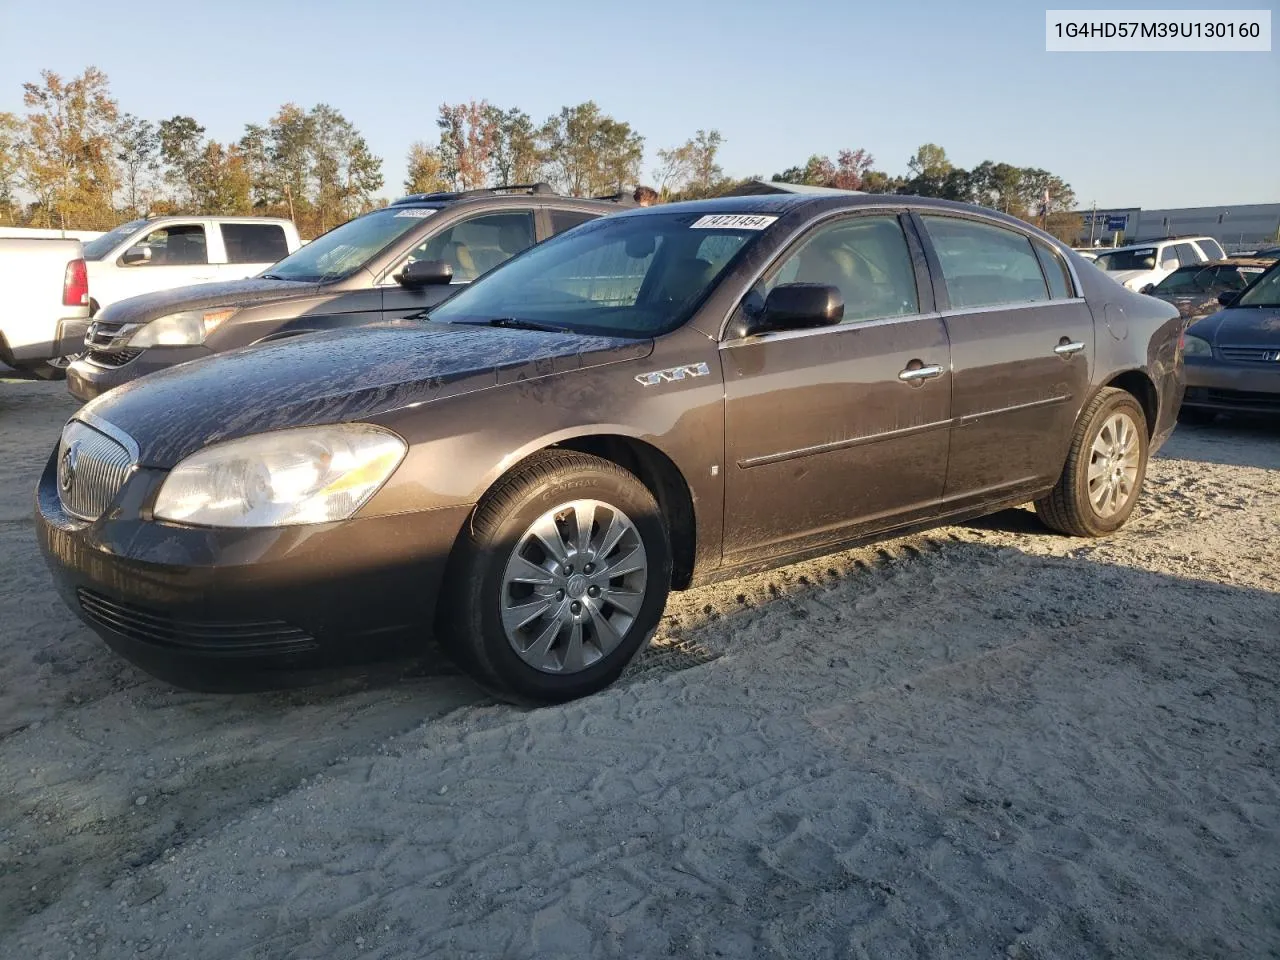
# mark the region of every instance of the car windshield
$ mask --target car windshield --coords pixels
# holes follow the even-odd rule
[[[1136,270],[1151,270],[1156,268],[1156,248],[1140,248],[1139,249],[1119,250],[1110,253],[1100,254],[1094,262],[1100,269],[1110,272]]]
[[[1249,287],[1240,297],[1235,305],[1251,307],[1280,307],[1280,262],[1270,268]]]
[[[436,208],[412,207],[389,207],[356,218],[322,235],[270,267],[264,274],[274,278],[303,282],[322,282],[345,277],[361,267],[390,244],[420,224],[421,220],[431,216]]]
[[[748,215],[703,215],[699,213],[658,213],[601,219],[581,226],[517,256],[431,311],[430,319],[438,322],[530,324],[591,334],[628,337],[651,337],[677,328],[699,306],[736,256],[750,246],[776,217]]]
[[[83,244],[83,259],[95,261],[101,260],[132,234],[149,222],[143,218],[123,224],[104,234]]]

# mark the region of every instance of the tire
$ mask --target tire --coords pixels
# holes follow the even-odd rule
[[[611,685],[650,639],[660,619],[670,587],[672,562],[667,527],[654,495],[633,475],[610,461],[572,451],[547,450],[530,457],[493,488],[478,505],[451,556],[438,622],[441,644],[477,682],[497,696],[518,703],[548,704],[589,695]],[[585,549],[580,548],[581,527],[588,529]],[[605,572],[621,571],[610,579]]]
[[[1208,425],[1214,422],[1217,416],[1217,411],[1202,408],[1182,406],[1179,410],[1177,419],[1179,423],[1187,425],[1198,426]]]
[[[32,364],[21,368],[25,372],[39,379],[49,381],[65,380],[68,363],[63,361],[75,358],[58,358],[57,360]]]
[[[1068,455],[1061,476],[1050,493],[1034,503],[1038,516],[1050,529],[1073,536],[1100,537],[1116,531],[1128,520],[1140,496],[1147,463],[1149,439],[1145,414],[1137,400],[1127,391],[1105,387],[1086,407],[1077,421]],[[1124,434],[1124,443],[1116,442],[1118,420],[1127,420],[1131,432]],[[1100,451],[1121,449],[1133,451],[1132,455],[1109,459]],[[1091,466],[1099,474],[1091,497],[1090,478]],[[1094,499],[1105,488],[1107,492],[1100,504]],[[1122,478],[1109,483],[1111,477]]]

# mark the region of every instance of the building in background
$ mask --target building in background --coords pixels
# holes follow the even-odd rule
[[[1171,236],[1202,235],[1213,237],[1229,252],[1248,251],[1280,242],[1280,203],[1144,210],[1140,208],[1103,209],[1079,211],[1082,218],[1081,243],[1088,244],[1091,236],[1095,244],[1106,246]]]

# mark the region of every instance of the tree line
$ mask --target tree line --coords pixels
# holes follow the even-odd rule
[[[23,114],[0,113],[0,222],[71,229],[108,229],[126,218],[173,213],[288,215],[305,236],[313,236],[355,215],[385,203],[382,164],[353,123],[331,105],[320,103],[307,108],[288,102],[266,121],[247,123],[239,140],[224,143],[209,137],[197,119],[183,114],[154,122],[120,110],[103,71],[90,67],[70,80],[45,70],[37,82],[23,84]],[[538,123],[524,110],[475,100],[439,106],[434,137],[416,140],[408,151],[405,194],[470,189],[493,185],[547,182],[565,194],[600,197],[626,191],[648,179],[664,201],[717,196],[754,177],[727,177],[718,159],[725,139],[717,129],[699,130],[685,142],[658,150],[650,179],[642,175],[646,139],[628,123],[606,114],[593,100],[562,108]],[[820,154],[771,176],[774,181],[866,191],[934,196],[982,204],[1036,222],[1069,240],[1080,233],[1080,218],[1069,213],[1076,200],[1068,183],[1045,170],[986,160],[969,171],[952,165],[942,147],[927,143],[919,148],[902,176],[877,170],[871,153],[858,147],[839,151],[834,159]]]

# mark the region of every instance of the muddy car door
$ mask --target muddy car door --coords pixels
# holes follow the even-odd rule
[[[945,326],[935,312],[921,249],[896,212],[877,211],[825,221],[782,252],[745,297],[737,313],[760,311],[770,291],[789,284],[819,284],[838,288],[845,304],[839,324],[734,338],[734,321],[720,350],[726,390],[725,562],[735,564],[791,553],[902,523],[935,510],[944,488],[951,399],[950,358]]]
[[[381,283],[384,313],[387,319],[406,316],[428,309],[465,285],[535,243],[534,209],[528,208],[507,208],[461,219],[430,235],[400,262],[388,270]],[[404,268],[415,262],[441,263],[448,266],[451,279],[447,282],[418,284],[408,280]]]
[[[1068,265],[1048,244],[1000,223],[947,213],[919,215],[951,344],[953,368],[953,424],[945,499],[951,507],[970,499],[983,501],[1052,483],[1062,470],[1075,420],[1089,391],[1094,351],[1094,324],[1090,309],[1077,290]]]

